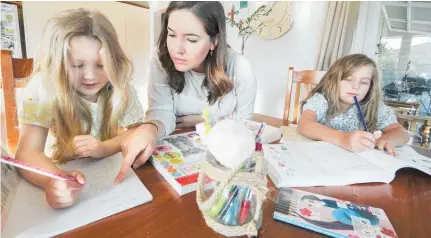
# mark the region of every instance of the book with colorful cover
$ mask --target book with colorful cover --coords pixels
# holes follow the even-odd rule
[[[178,134],[165,137],[158,140],[156,148],[150,160],[153,165],[175,190],[180,196],[195,191],[197,187],[197,183],[201,162],[205,158],[206,152],[206,147],[200,142],[200,138],[196,132]],[[206,188],[213,186],[213,182],[207,179],[206,184]]]
[[[396,238],[397,236],[392,225],[384,211],[382,209],[346,201],[317,194],[289,188],[281,188],[277,200],[273,218],[277,220],[317,232],[331,237],[350,238]]]

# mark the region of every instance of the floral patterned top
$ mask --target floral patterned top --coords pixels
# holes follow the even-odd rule
[[[363,129],[360,119],[359,113],[356,106],[352,106],[346,113],[342,113],[331,118],[327,117],[326,113],[328,109],[328,102],[324,96],[320,93],[316,93],[306,101],[303,107],[303,111],[309,110],[313,111],[316,115],[318,122],[327,126],[334,129],[347,132]],[[388,106],[381,102],[379,106],[377,129],[381,130],[388,126],[397,122],[396,116],[393,110]]]
[[[53,117],[51,109],[51,100],[53,96],[49,94],[47,88],[40,75],[37,75],[30,81],[24,90],[24,98],[19,109],[18,118],[20,124],[29,124],[47,128],[51,128],[53,124]],[[130,86],[131,95],[129,98],[129,104],[124,114],[119,121],[119,127],[128,127],[140,122],[143,122],[145,117],[144,110],[141,104],[134,88]],[[84,100],[90,110],[92,119],[91,123],[92,125],[90,134],[100,139],[101,137],[101,132],[100,130],[103,119],[103,107],[102,100],[98,99],[95,103]],[[45,153],[47,156],[51,156],[53,151],[53,145],[55,145],[55,139],[50,130],[47,139],[45,149]],[[88,128],[89,124],[84,122],[83,127],[84,131]]]

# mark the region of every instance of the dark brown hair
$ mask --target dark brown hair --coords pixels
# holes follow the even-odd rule
[[[184,72],[177,71],[171,58],[167,46],[167,30],[168,20],[171,13],[176,10],[186,9],[193,13],[196,17],[200,19],[206,32],[210,37],[211,41],[214,43],[218,35],[218,43],[212,54],[208,53],[207,57],[205,58],[206,78],[203,82],[202,86],[207,88],[209,92],[207,99],[210,104],[214,104],[219,98],[224,96],[232,90],[233,86],[231,81],[226,74],[226,59],[227,51],[225,18],[223,6],[220,2],[204,1],[171,1],[166,12],[158,42],[158,56],[163,68],[167,71],[169,85],[179,94],[183,91],[185,84]]]

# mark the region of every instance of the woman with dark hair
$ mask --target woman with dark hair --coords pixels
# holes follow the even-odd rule
[[[148,92],[149,106],[146,121],[122,142],[122,148],[124,160],[118,176],[116,182],[121,181],[132,164],[134,169],[145,163],[154,150],[157,137],[169,135],[175,128],[191,127],[205,120],[201,116],[203,109],[207,108],[217,118],[229,116],[246,119],[251,117],[253,112],[257,86],[256,79],[252,68],[248,61],[241,55],[234,52],[226,43],[226,30],[224,9],[220,2],[177,2],[173,1],[168,6],[157,46],[157,52],[151,62],[150,77]]]

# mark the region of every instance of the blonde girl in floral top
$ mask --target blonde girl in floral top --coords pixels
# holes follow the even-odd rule
[[[38,167],[58,173],[75,177],[77,181],[63,181],[52,179],[29,172],[21,171],[23,178],[45,190],[47,202],[53,208],[71,207],[85,184],[85,175],[77,171],[64,171],[54,166],[56,162],[65,162],[69,159],[89,157],[100,159],[119,152],[121,141],[131,130],[120,133],[122,129],[130,128],[141,123],[145,115],[136,93],[130,84],[133,65],[121,49],[115,30],[107,18],[99,12],[80,9],[74,9],[61,12],[49,20],[45,28],[39,53],[30,82],[24,92],[26,97],[19,111],[20,136],[16,154],[16,159],[28,162]]]

